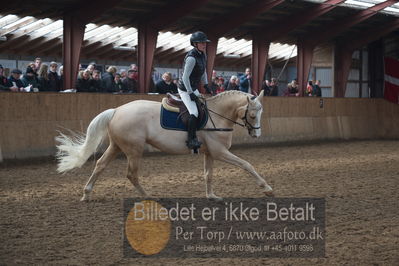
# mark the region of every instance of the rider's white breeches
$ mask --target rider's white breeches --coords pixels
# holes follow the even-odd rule
[[[191,100],[189,95],[188,92],[178,89],[179,94],[181,98],[188,110],[190,114],[191,115],[195,115],[193,116],[198,117],[198,110],[195,102]]]

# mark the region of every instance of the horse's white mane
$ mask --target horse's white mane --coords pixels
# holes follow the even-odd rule
[[[252,96],[254,95],[247,93],[241,91],[231,90],[229,91],[225,91],[209,98],[207,98],[207,101],[216,101],[221,99],[226,96],[234,95],[234,94],[238,95],[254,97]]]

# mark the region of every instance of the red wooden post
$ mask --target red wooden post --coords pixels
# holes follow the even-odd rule
[[[306,89],[311,65],[313,56],[313,52],[314,46],[306,42],[307,41],[300,40],[299,42],[298,40],[297,51],[297,70],[298,88],[299,94],[300,96],[304,96],[305,89]]]
[[[252,83],[251,87],[253,95],[257,95],[261,91],[262,83],[264,78],[265,70],[267,62],[270,43],[264,40],[261,36],[257,35],[252,35],[252,52],[251,63],[252,79]]]
[[[64,38],[63,43],[63,76],[64,74],[63,83],[63,89],[69,89],[74,88],[77,77],[79,66],[80,54],[84,35],[85,27],[85,23],[76,17],[72,15],[65,15],[63,19],[64,28],[63,29]]]
[[[138,65],[139,89],[139,93],[145,93],[149,92],[151,76],[152,76],[152,68],[153,60],[157,39],[158,34],[158,30],[153,28],[146,23],[140,23],[138,27],[138,47],[137,51]]]

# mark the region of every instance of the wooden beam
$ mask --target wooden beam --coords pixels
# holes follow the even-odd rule
[[[293,15],[285,16],[282,17],[276,21],[273,22],[273,24],[269,24],[262,27],[257,30],[257,34],[265,35],[263,34],[267,31],[267,38],[271,41],[276,40],[287,34],[294,29],[300,26],[304,25],[308,23],[312,20],[332,10],[339,4],[346,0],[328,0],[328,1]]]
[[[201,27],[204,31],[215,36],[219,37],[227,32],[232,30],[246,22],[251,20],[258,15],[269,10],[278,5],[284,2],[284,0],[274,0],[270,1],[259,0],[248,4],[246,2],[244,6],[237,8],[233,11],[223,15],[223,20],[219,14],[205,25]]]
[[[41,54],[39,47],[54,47],[62,44],[61,40],[57,38],[53,38],[55,39],[44,39],[43,41],[35,42],[34,44],[30,43],[28,43],[29,45],[25,48],[27,52],[27,53],[31,54],[36,53],[39,55]]]
[[[147,23],[149,23],[150,27],[160,30],[164,29],[167,26],[173,23],[183,17],[198,9],[210,1],[208,0],[204,0],[188,1],[182,0],[173,5],[173,14],[166,12],[162,9],[153,14],[149,15],[148,18]]]
[[[307,35],[302,37],[309,40],[309,44],[316,46],[316,45],[327,41],[338,35],[338,34],[359,23],[366,20],[371,17],[377,14],[379,11],[396,3],[399,2],[398,0],[388,0],[386,1],[366,9],[358,12],[357,14],[348,16],[344,18],[339,21],[334,21],[328,24],[322,26],[317,30],[318,34],[314,34],[315,30],[311,33],[305,34]]]
[[[6,42],[2,43],[0,43],[0,50],[3,50],[6,46],[12,47],[16,45],[21,43],[22,40],[25,40],[29,38],[29,34],[34,31],[40,28],[50,24],[54,22],[50,19],[47,19],[43,20],[37,20],[32,23],[29,23],[32,25],[26,24],[29,25],[25,30],[21,31],[13,32],[8,34],[7,38],[9,38]]]

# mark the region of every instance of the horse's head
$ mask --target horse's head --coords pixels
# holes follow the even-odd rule
[[[263,89],[262,91],[257,97],[255,96],[251,97],[247,95],[247,100],[248,102],[244,116],[242,118],[243,121],[245,126],[248,130],[249,135],[256,138],[261,136],[261,116],[263,109],[262,105],[264,93]]]

